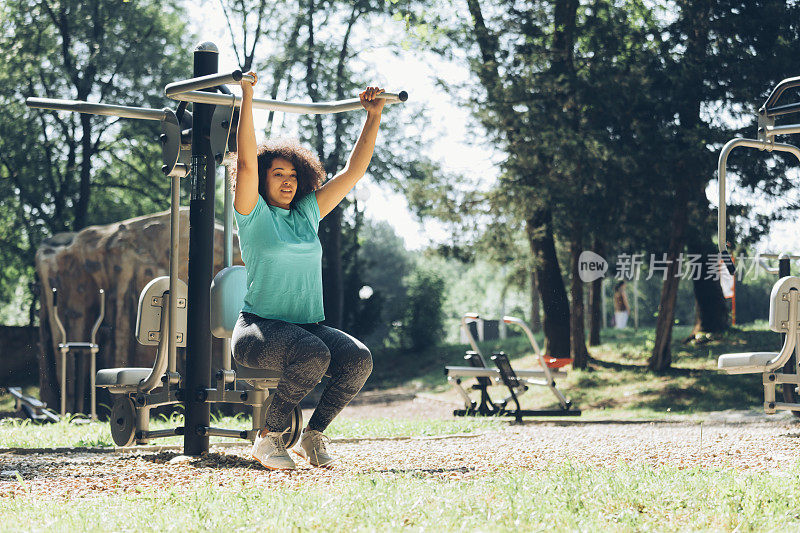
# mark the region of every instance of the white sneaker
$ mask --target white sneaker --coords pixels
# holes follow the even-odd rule
[[[262,464],[266,468],[272,470],[295,469],[296,465],[287,452],[283,439],[284,432],[268,432],[265,436],[261,436],[261,430],[256,435],[251,452],[251,456]]]
[[[330,438],[326,436],[321,432],[316,430],[307,430],[302,433],[298,445],[292,450],[308,461],[311,465],[319,467],[330,466],[334,460],[327,452],[325,442],[330,442]]]

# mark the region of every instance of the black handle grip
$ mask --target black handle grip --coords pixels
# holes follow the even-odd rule
[[[732,258],[729,252],[726,250],[721,253],[721,258],[726,267],[728,271],[731,275],[735,275],[736,268]]]
[[[55,288],[52,289],[53,303],[53,307],[57,307],[57,289]]]

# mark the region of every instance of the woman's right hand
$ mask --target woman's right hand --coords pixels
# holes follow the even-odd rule
[[[258,77],[256,73],[251,71],[246,74],[253,76],[256,81],[252,82],[252,83],[245,79],[240,80],[240,85],[242,89],[243,97],[252,98],[253,94],[253,86],[258,82]]]

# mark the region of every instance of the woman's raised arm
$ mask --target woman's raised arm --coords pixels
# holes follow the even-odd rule
[[[258,184],[257,151],[252,110],[253,84],[243,79],[240,83],[243,92],[237,132],[237,162],[236,183],[234,199],[234,207],[237,212],[243,215],[247,215],[255,208],[258,198]],[[252,76],[257,76],[252,71]]]
[[[320,212],[321,219],[332,211],[350,191],[365,173],[372,157],[385,99],[374,97],[385,91],[376,87],[369,87],[359,95],[362,105],[367,111],[367,117],[359,138],[344,169],[316,191],[316,197]]]

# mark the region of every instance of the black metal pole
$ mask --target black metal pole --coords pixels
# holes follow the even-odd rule
[[[791,275],[790,272],[790,257],[779,257],[779,278],[783,278],[783,277]]]
[[[216,163],[211,151],[210,130],[214,105],[193,104],[191,190],[188,282],[187,339],[184,398],[185,414],[184,453],[188,455],[199,455],[209,450],[209,438],[203,430],[210,425],[210,404],[205,401],[205,391],[210,387],[211,373],[210,286],[212,279],[213,257],[214,203]],[[193,77],[210,75],[218,71],[218,49],[213,43],[204,42],[195,49]]]

